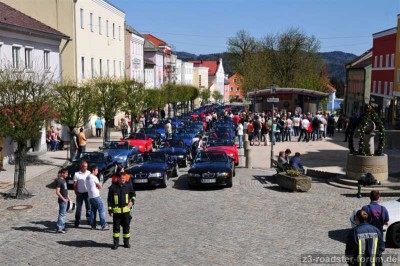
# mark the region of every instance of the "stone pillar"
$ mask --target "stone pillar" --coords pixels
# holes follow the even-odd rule
[[[348,154],[347,161],[346,174],[347,178],[354,180],[359,180],[361,176],[367,173],[371,173],[376,179],[380,181],[384,181],[388,180],[388,158],[386,154],[382,156],[364,156],[358,155]]]
[[[246,132],[243,136],[243,140],[244,142],[248,141],[248,135]]]
[[[269,134],[264,134],[264,138],[265,140],[264,144],[265,146],[269,146]]]
[[[246,164],[246,168],[252,168],[252,162],[251,153],[251,149],[249,148],[247,149],[245,149]]]

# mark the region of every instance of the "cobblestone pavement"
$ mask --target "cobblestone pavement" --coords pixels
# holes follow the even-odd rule
[[[55,169],[27,182],[27,187],[35,196],[25,201],[0,199],[0,265],[196,265],[301,265],[301,254],[315,253],[330,254],[343,254],[345,246],[344,242],[349,226],[348,218],[351,211],[367,203],[367,198],[358,199],[346,195],[348,191],[330,186],[318,180],[314,180],[311,191],[304,193],[294,193],[283,191],[270,181],[273,172],[238,168],[232,189],[211,189],[191,191],[187,189],[185,171],[181,171],[181,176],[170,180],[169,186],[165,189],[143,189],[137,192],[137,206],[132,223],[132,249],[126,249],[121,247],[116,251],[111,250],[112,231],[91,231],[87,225],[72,229],[74,214],[68,214],[67,220],[68,232],[64,234],[55,234],[55,225],[58,209],[54,188],[50,185],[56,174]],[[30,209],[14,211],[7,210],[8,207],[21,204],[34,206]],[[387,249],[386,253],[400,254],[399,250]],[[108,180],[101,196],[105,200]],[[112,221],[108,216],[108,223]]]

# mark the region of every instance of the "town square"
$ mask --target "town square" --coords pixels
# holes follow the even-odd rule
[[[323,18],[318,9],[336,16],[339,4],[301,0],[261,2],[257,0],[205,1],[209,6],[202,6],[199,1],[187,2],[171,0],[169,4],[156,0],[134,2],[121,0],[0,0],[0,265],[342,265],[398,265],[400,261],[400,7],[387,0],[379,4],[369,0],[364,3],[363,12],[374,10],[381,19],[361,30],[350,22],[348,30],[340,21],[326,23],[329,31],[321,31],[317,21],[309,22],[306,15]],[[227,13],[215,20],[222,26],[199,25],[195,18],[198,10],[210,14],[209,23],[217,7],[234,12],[233,4],[242,4],[243,20],[226,23]],[[352,16],[359,5],[351,4],[343,16]],[[273,10],[282,12],[287,21],[275,24],[280,13]],[[192,23],[182,23],[183,19],[191,17]],[[182,12],[180,17],[168,12]]]

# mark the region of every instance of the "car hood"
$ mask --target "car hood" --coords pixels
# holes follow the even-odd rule
[[[191,172],[216,172],[231,171],[230,167],[225,163],[221,162],[207,162],[205,163],[197,163],[188,171]]]
[[[110,150],[107,150],[105,151],[107,155],[111,156],[112,157],[123,156],[127,156],[131,153],[130,152],[129,150],[123,150],[114,149]]]
[[[144,162],[146,163],[139,164],[127,169],[127,172],[131,173],[142,172],[146,173],[147,172],[160,172],[165,171],[166,165],[163,163],[148,163]]]

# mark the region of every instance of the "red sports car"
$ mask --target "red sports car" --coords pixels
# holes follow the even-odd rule
[[[151,152],[153,148],[153,139],[149,137],[145,134],[141,133],[135,133],[126,138],[121,138],[121,141],[125,141],[129,142],[130,146],[133,146],[138,148],[139,152],[143,153],[147,152]]]
[[[230,140],[216,139],[210,139],[207,144],[206,151],[223,151],[230,157],[231,157],[236,167],[239,164],[238,151],[234,141]]]

